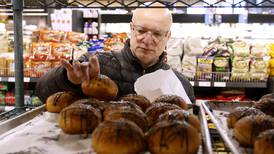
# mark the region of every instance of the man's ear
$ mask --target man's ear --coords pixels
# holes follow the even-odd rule
[[[133,24],[134,23],[130,22],[130,29],[132,32],[133,28]]]
[[[169,40],[171,36],[171,31],[169,31],[167,36],[167,40]]]

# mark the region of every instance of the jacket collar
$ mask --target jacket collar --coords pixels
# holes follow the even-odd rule
[[[123,49],[122,50],[122,54],[126,61],[128,61],[129,64],[130,62],[133,66],[134,67],[148,73],[152,72],[160,68],[163,68],[163,65],[166,65],[165,61],[165,57],[164,53],[161,54],[159,58],[159,61],[155,64],[145,69],[144,69],[140,63],[140,61],[136,58],[138,57],[135,57],[130,49],[130,40],[128,39],[125,44]]]

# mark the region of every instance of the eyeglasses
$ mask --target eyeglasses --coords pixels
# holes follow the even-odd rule
[[[147,28],[137,25],[132,24],[133,26],[133,30],[136,36],[137,37],[141,38],[142,36],[142,39],[145,35],[146,34],[149,32],[150,32],[151,36],[156,44],[157,44],[165,38],[163,37],[166,37],[169,31],[157,31],[151,30]]]

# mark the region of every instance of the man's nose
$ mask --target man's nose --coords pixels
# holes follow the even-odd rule
[[[150,44],[154,42],[154,40],[151,32],[149,31],[148,31],[144,34],[143,38],[144,37],[143,39],[144,43]]]

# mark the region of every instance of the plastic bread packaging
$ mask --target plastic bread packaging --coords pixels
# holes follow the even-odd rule
[[[40,30],[39,38],[39,42],[61,42],[62,38],[64,37],[65,33],[60,31],[46,30],[42,30],[41,32]]]
[[[212,77],[212,66],[214,57],[212,56],[198,56],[197,59],[197,78],[200,80],[210,80]]]
[[[178,38],[172,38],[168,41],[167,48],[167,54],[171,56],[181,56],[183,52],[183,44],[182,39]]]
[[[249,57],[234,57],[232,60],[232,71],[235,70],[239,70],[241,72],[247,72],[249,71],[249,67],[250,59]]]
[[[40,77],[50,69],[51,69],[51,62],[46,60],[44,61],[32,61],[32,65],[33,71],[32,73],[35,75],[33,76]]]
[[[79,43],[87,40],[87,35],[83,33],[71,32],[67,32],[64,42],[67,42],[77,44]]]
[[[253,57],[255,57],[259,58],[259,57],[261,58],[267,56],[268,56],[268,51],[266,47],[267,46],[265,46],[261,44],[256,44],[252,46],[251,45],[251,49],[250,52]]]
[[[196,73],[197,60],[196,56],[192,56],[184,55],[182,62],[182,72],[186,77],[190,78],[194,78]]]
[[[236,81],[249,81],[250,79],[249,68],[250,58],[248,57],[234,57],[232,61],[232,67],[231,76],[231,80]]]
[[[237,41],[232,44],[232,45],[234,53],[234,56],[245,57],[249,56],[250,52],[249,50],[249,46],[246,42],[242,41]]]
[[[5,76],[6,74],[6,59],[4,55],[2,54],[0,54],[0,74],[1,76]]]
[[[182,67],[180,56],[177,56],[167,55],[167,62],[170,66],[178,71],[181,71],[182,69],[181,65]]]
[[[184,43],[184,55],[193,55],[191,56],[199,55],[203,54],[203,50],[202,43],[200,38],[197,38],[187,37]]]
[[[256,80],[263,81],[267,80],[269,73],[269,68],[268,70],[269,62],[269,58],[271,57],[267,57],[263,58],[252,58],[250,64],[250,77],[252,80]]]
[[[51,53],[54,58],[55,56],[55,60],[60,60],[62,59],[71,60],[72,56],[72,52],[73,48],[71,44],[69,43],[52,43],[52,51]]]
[[[226,57],[216,56],[214,57],[213,66],[213,72],[216,72],[213,76],[214,79],[229,80],[230,76],[230,57]]]
[[[51,43],[32,43],[32,49],[33,59],[38,60],[46,60],[50,59],[52,46],[51,47]]]

